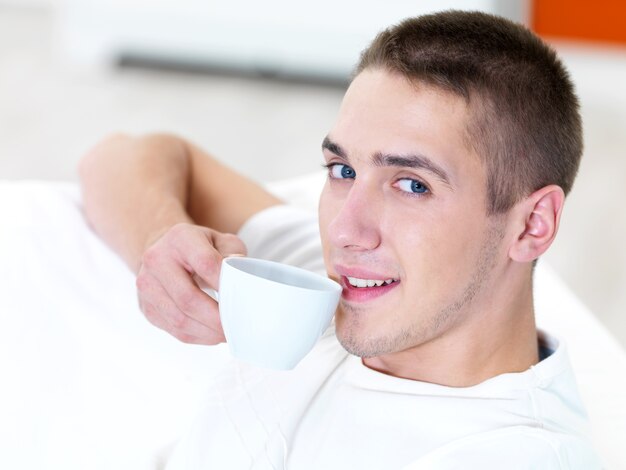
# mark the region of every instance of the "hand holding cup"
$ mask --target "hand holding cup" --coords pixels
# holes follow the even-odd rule
[[[140,307],[146,318],[153,324],[186,343],[214,345],[225,341],[219,314],[217,303],[203,292],[198,284],[215,289],[218,285],[221,262],[224,257],[233,254],[245,255],[247,251],[242,241],[234,235],[221,233],[205,227],[185,223],[176,225],[157,238],[148,248],[144,254],[136,282]]]

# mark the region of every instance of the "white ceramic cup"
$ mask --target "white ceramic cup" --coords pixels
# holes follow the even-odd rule
[[[205,288],[207,293],[218,301],[221,320],[225,336],[231,352],[234,357],[261,367],[283,370],[293,369],[311,349],[328,326],[335,312],[342,290],[341,286],[333,280],[303,269],[271,261],[245,257],[227,257],[222,261],[218,293]]]

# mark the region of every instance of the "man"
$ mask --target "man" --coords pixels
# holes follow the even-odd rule
[[[535,328],[531,279],[535,262],[550,246],[557,232],[565,196],[572,186],[582,151],[581,125],[574,88],[555,53],[525,28],[491,15],[451,11],[408,20],[381,33],[363,54],[334,126],[321,144],[329,175],[319,205],[319,228],[327,274],[344,286],[334,325],[311,354],[291,373],[275,373],[235,364],[216,382],[206,410],[172,455],[169,468],[483,468],[598,468],[586,434],[586,421],[563,346]],[[254,183],[228,169],[190,143],[171,135],[140,137],[113,136],[86,155],[81,167],[86,215],[95,229],[136,271],[140,305],[148,320],[186,343],[215,344],[224,341],[217,306],[197,284],[218,288],[220,259],[230,254],[276,257],[282,246],[301,254],[303,243],[315,242],[317,236],[306,230],[311,222]],[[309,254],[297,263],[309,267],[316,261]]]

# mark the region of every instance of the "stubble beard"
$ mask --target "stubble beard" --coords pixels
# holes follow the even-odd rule
[[[340,302],[339,309],[344,311],[343,318],[350,317],[350,321],[343,325],[337,337],[343,348],[351,354],[364,358],[376,357],[416,347],[441,336],[462,320],[478,294],[482,292],[495,267],[500,242],[504,235],[503,223],[499,220],[492,220],[486,230],[487,234],[477,257],[475,268],[466,285],[458,296],[442,308],[426,323],[416,321],[408,328],[401,329],[384,334],[371,334],[364,338],[360,332],[365,316],[358,307]],[[423,316],[423,313],[414,315],[416,320]]]

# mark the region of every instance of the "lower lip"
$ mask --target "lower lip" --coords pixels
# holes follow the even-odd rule
[[[350,285],[346,277],[342,275],[342,282],[343,288],[342,295],[342,299],[353,302],[365,302],[370,301],[386,294],[399,285],[400,281],[396,281],[389,284],[378,287],[370,287],[358,288]]]

